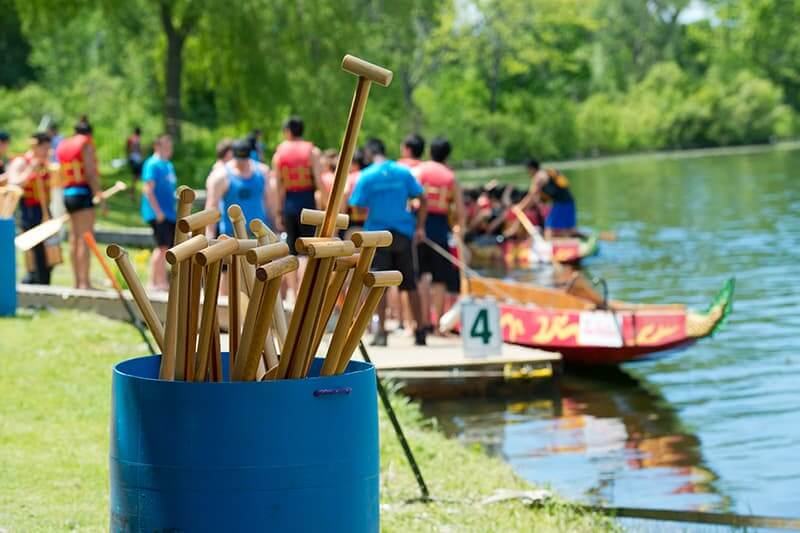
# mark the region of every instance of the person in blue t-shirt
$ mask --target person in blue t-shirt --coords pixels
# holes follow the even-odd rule
[[[154,141],[154,153],[144,163],[142,169],[143,194],[141,204],[141,216],[152,227],[156,246],[151,257],[151,272],[150,285],[152,289],[167,291],[169,287],[166,270],[166,252],[173,245],[176,217],[176,204],[175,195],[177,182],[174,168],[170,160],[173,152],[173,145],[171,137],[163,134]]]
[[[399,270],[404,277],[399,289],[408,293],[414,319],[416,323],[415,344],[425,345],[425,322],[415,279],[413,260],[413,243],[424,241],[427,204],[423,188],[408,168],[386,158],[384,143],[377,139],[370,139],[366,144],[366,150],[373,163],[364,169],[349,198],[349,205],[369,209],[364,226],[364,231],[389,230],[393,236],[393,243],[388,247],[377,249],[373,263],[374,270]],[[388,342],[385,328],[386,306],[385,296],[378,307],[379,329],[375,334],[372,345],[385,346]],[[420,205],[416,218],[408,209],[408,200],[418,198]]]

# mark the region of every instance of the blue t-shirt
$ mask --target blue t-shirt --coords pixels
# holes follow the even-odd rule
[[[154,182],[154,194],[158,204],[166,219],[173,222],[176,220],[176,202],[175,195],[177,182],[173,165],[170,161],[163,160],[155,154],[145,160],[142,170],[142,179],[144,183]],[[157,217],[146,196],[142,194],[141,215],[145,222],[155,221]]]
[[[413,214],[407,209],[408,199],[420,196],[424,193],[424,189],[412,174],[409,169],[392,161],[386,161],[368,166],[362,172],[350,196],[349,205],[365,208],[369,210],[364,227],[365,231],[393,230],[412,239],[416,225],[416,220]]]

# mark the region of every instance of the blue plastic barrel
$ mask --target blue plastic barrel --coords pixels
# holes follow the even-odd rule
[[[11,316],[15,314],[17,305],[16,288],[16,253],[14,244],[15,232],[15,224],[14,219],[6,218],[0,218],[0,316]]]
[[[308,379],[258,382],[191,383],[158,380],[158,355],[128,360],[117,365],[113,373],[110,455],[110,531],[252,532],[273,531],[377,532],[379,528],[379,459],[377,405],[374,368],[366,363],[351,361],[345,374],[318,378],[321,359],[315,361]],[[222,366],[227,369],[227,353]]]

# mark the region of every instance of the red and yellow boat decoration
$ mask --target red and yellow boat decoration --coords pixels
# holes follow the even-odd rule
[[[529,269],[537,264],[554,262],[565,264],[575,264],[588,257],[598,253],[598,237],[594,233],[583,236],[571,238],[557,238],[535,242],[531,239],[520,240],[506,239],[499,242],[495,237],[490,240],[484,239],[478,239],[467,244],[471,256],[470,265],[475,268],[489,268],[499,266],[503,266],[508,269]]]
[[[491,296],[499,299],[500,319],[504,342],[560,352],[565,362],[592,365],[613,365],[646,358],[654,354],[688,347],[699,339],[712,335],[719,329],[732,309],[734,280],[728,280],[705,313],[692,311],[683,305],[662,305],[634,304],[616,301],[605,302],[587,283],[573,283],[568,290],[544,288],[515,282],[509,282],[480,277],[468,279],[468,291],[471,296]]]

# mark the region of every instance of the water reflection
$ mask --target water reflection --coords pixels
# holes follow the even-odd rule
[[[433,402],[422,404],[427,415],[436,417],[445,432],[469,444],[479,443],[491,454],[499,455],[509,462],[520,475],[536,483],[551,484],[565,496],[595,503],[611,503],[622,506],[642,506],[704,510],[726,510],[730,502],[716,487],[717,477],[703,460],[699,438],[682,425],[677,413],[654,388],[617,369],[599,376],[573,373],[564,377],[551,396],[504,401],[485,399]]]

